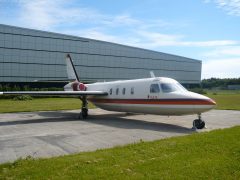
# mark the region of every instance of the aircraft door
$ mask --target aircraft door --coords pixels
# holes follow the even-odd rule
[[[160,89],[159,84],[157,83],[152,83],[150,86],[149,92],[148,99],[159,99]]]

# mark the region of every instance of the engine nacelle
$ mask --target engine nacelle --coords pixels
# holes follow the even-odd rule
[[[78,82],[73,82],[71,86],[72,86],[73,91],[86,91],[87,87],[87,86],[82,83]]]

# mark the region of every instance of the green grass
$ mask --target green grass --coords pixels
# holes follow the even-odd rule
[[[35,99],[27,101],[16,101],[9,99],[0,99],[0,113],[15,112],[35,111],[44,111],[61,110],[76,109],[80,109],[81,107],[81,102],[79,99],[75,98],[35,98]],[[94,106],[90,104],[89,103],[89,107],[91,108]]]
[[[238,91],[219,91],[217,92],[208,92],[207,96],[211,98],[216,101],[217,105],[216,109],[227,110],[240,110],[240,92]]]
[[[224,94],[240,94],[240,90],[207,90],[208,93],[213,94],[211,93]]]
[[[64,156],[47,159],[34,159],[30,158],[23,160],[19,160],[13,163],[4,164],[0,165],[0,179],[127,179],[202,179],[240,179],[240,126],[231,128],[222,130],[217,130],[205,133],[198,133],[186,136],[166,139],[150,142],[142,142],[121,147],[115,147],[115,148]]]

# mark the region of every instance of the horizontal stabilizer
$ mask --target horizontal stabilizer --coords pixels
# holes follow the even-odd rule
[[[58,79],[54,80],[55,79],[51,80],[35,80],[32,82],[42,82],[46,83],[44,82],[48,83],[49,81],[49,83],[54,82],[67,82],[65,83],[70,82],[71,82],[75,80],[76,79]]]

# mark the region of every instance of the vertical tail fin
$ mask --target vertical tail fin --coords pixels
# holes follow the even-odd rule
[[[66,61],[67,71],[68,79],[72,80],[76,80],[80,82],[78,75],[75,68],[71,57],[70,54],[67,54],[66,57]]]
[[[72,60],[70,55],[68,53],[66,56],[66,61],[67,71],[68,79],[73,80],[75,81],[73,82],[71,82],[64,86],[64,90],[67,91],[84,91],[88,88],[84,84],[80,82],[80,80],[78,76]]]

